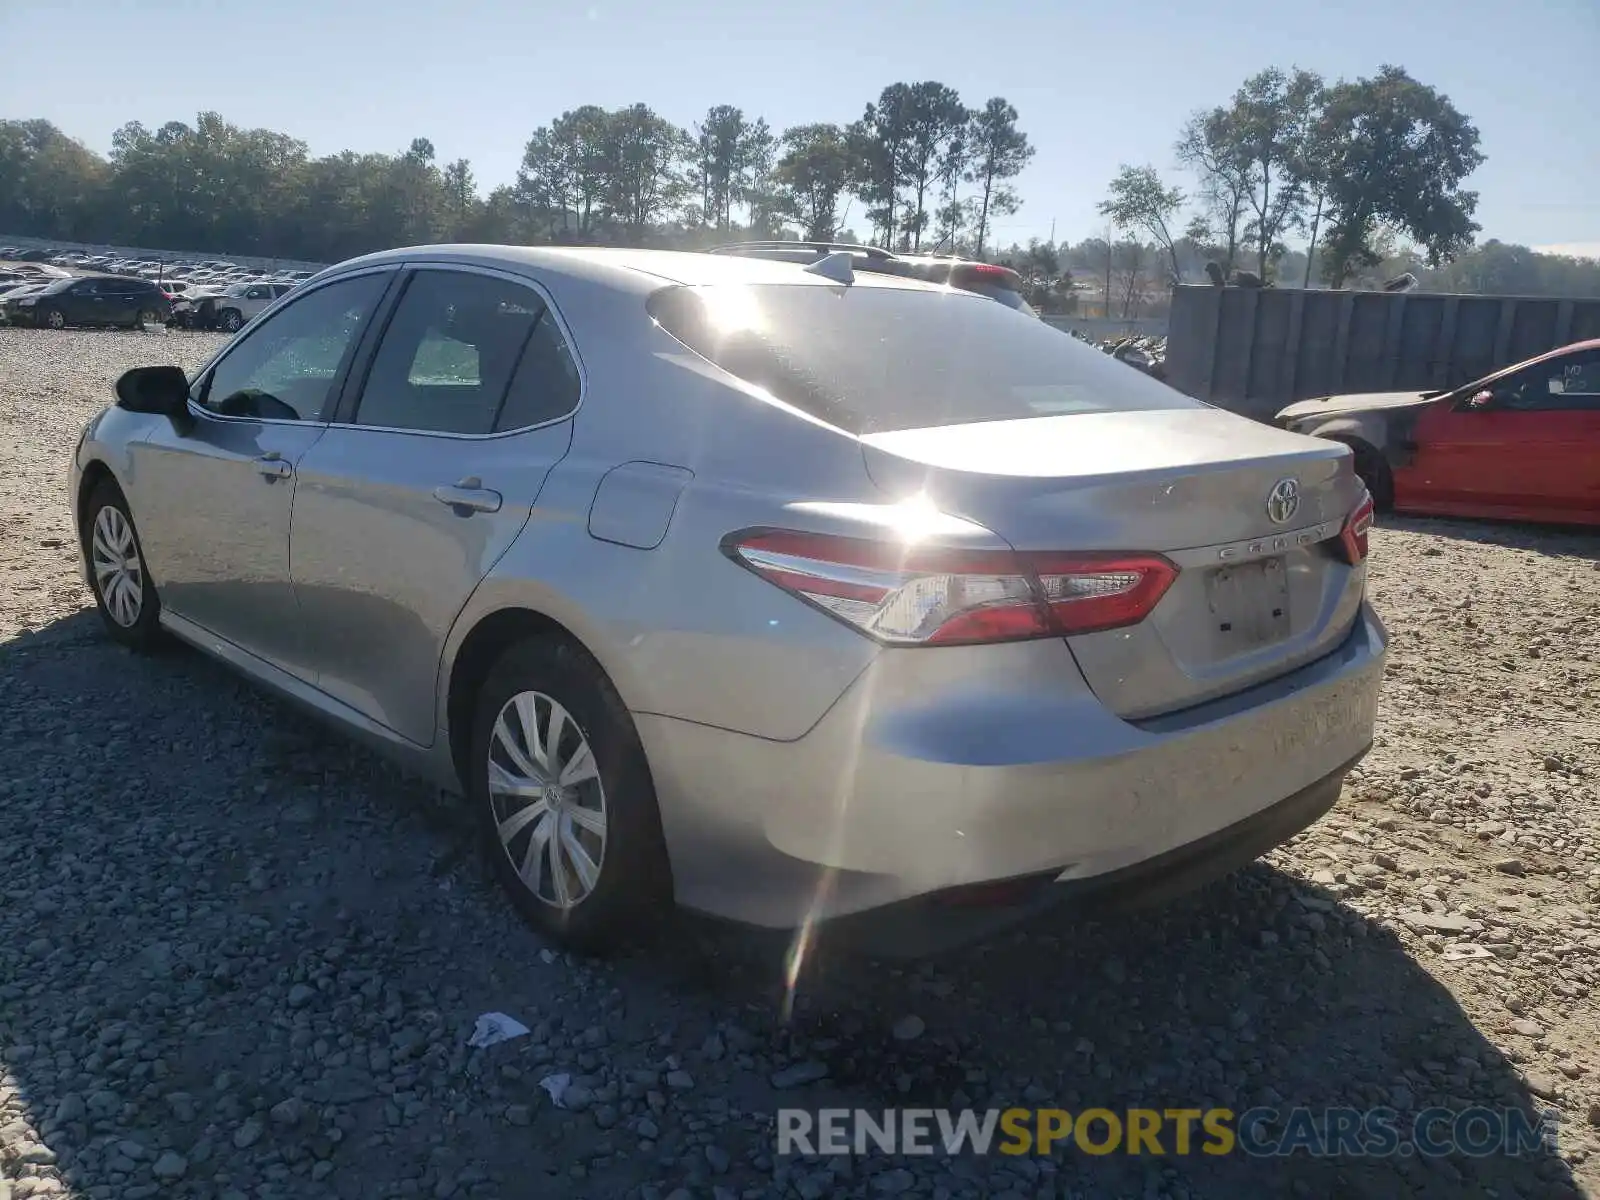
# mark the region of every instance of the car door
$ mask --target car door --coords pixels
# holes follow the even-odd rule
[[[86,279],[71,285],[59,296],[58,302],[68,324],[89,325],[100,323],[108,299],[103,289],[110,280]]]
[[[289,531],[296,490],[295,467],[324,431],[357,348],[394,273],[390,269],[339,277],[309,292],[234,343],[193,382],[188,427],[160,426],[147,440],[132,447],[134,502],[146,559],[166,610],[307,681],[315,677],[303,654],[289,568]]]
[[[240,307],[242,314],[246,320],[252,319],[265,309],[273,297],[270,289],[265,285],[257,284],[251,285],[244,289],[243,298]]]
[[[317,664],[321,689],[416,744],[431,745],[435,727],[435,687],[444,641],[470,595],[526,524],[550,469],[566,454],[581,390],[580,372],[569,338],[544,293],[522,277],[474,268],[423,265],[411,271],[357,397],[346,397],[338,419],[302,459],[291,531],[293,579],[309,655]]]
[[[135,321],[141,300],[148,294],[146,283],[136,279],[117,280],[108,287],[99,323],[115,325],[131,324]]]
[[[1600,352],[1589,351],[1546,359],[1496,379],[1479,393],[1467,389],[1425,410],[1417,422],[1416,439],[1418,450],[1411,474],[1423,506],[1446,511],[1538,519],[1554,517],[1579,505],[1595,460],[1589,431],[1595,418],[1593,399],[1582,391],[1600,367]]]

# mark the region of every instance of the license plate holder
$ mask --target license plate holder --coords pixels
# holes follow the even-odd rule
[[[1213,568],[1207,575],[1205,583],[1213,637],[1224,658],[1274,644],[1287,638],[1291,631],[1287,566],[1282,556],[1275,556],[1256,561]]]

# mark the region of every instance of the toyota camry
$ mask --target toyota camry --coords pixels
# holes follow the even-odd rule
[[[877,933],[907,952],[970,937],[1045,907],[1156,900],[1243,865],[1320,817],[1370,743],[1387,635],[1364,598],[1371,502],[1344,445],[1262,425],[1192,400],[1030,317],[958,288],[853,269],[848,253],[801,265],[728,256],[606,249],[451,246],[393,250],[333,266],[263,311],[192,377],[161,364],[129,371],[75,449],[70,486],[86,574],[110,637],[138,649],[173,634],[466,797],[495,873],[522,914],[548,934],[580,947],[607,946],[673,906],[773,929]]]

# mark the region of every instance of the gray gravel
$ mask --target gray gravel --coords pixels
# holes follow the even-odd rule
[[[0,330],[0,1169],[0,1200],[27,1197],[647,1197],[1440,1196],[1557,1197],[1600,1187],[1600,792],[1600,537],[1455,523],[1393,522],[1375,534],[1375,591],[1396,638],[1379,743],[1330,817],[1264,863],[1158,913],[1090,925],[1061,919],[933,963],[885,964],[825,955],[812,966],[788,1020],[770,948],[747,937],[686,922],[626,959],[602,964],[562,956],[517,922],[485,876],[457,807],[186,650],[138,659],[102,639],[76,575],[62,481],[78,430],[128,365],[203,359],[215,336]],[[773,1159],[772,1114],[778,1106],[1002,1106],[1014,1103],[1068,1106],[1552,1105],[1563,1114],[1561,1156],[1327,1161],[1094,1158],[1069,1150],[1048,1159]],[[476,1016],[492,1010],[518,1017],[531,1033],[483,1050],[467,1047]],[[569,1075],[559,1108],[539,1081]]]

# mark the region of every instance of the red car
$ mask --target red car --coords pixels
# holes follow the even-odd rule
[[[1451,391],[1351,394],[1295,402],[1276,415],[1283,428],[1347,443],[1355,452],[1356,466],[1379,508],[1424,514],[1600,525],[1600,338],[1570,345],[1505,369]]]

